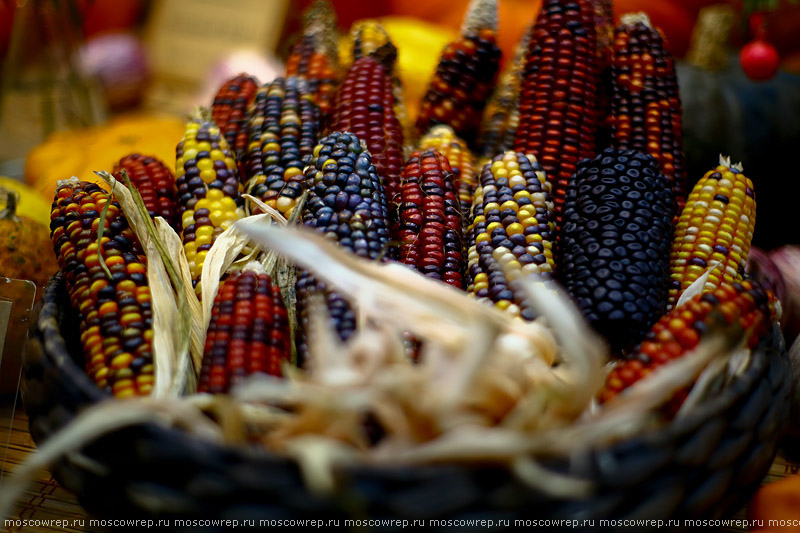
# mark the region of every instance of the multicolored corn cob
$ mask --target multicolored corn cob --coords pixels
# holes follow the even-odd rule
[[[466,235],[466,229],[469,224],[474,192],[477,185],[477,178],[474,157],[464,141],[456,136],[452,128],[446,125],[436,125],[420,139],[418,151],[435,150],[445,156],[455,174],[463,223],[462,231]]]
[[[259,373],[277,376],[282,376],[281,364],[291,360],[288,317],[279,288],[266,273],[248,270],[232,272],[221,284],[214,302],[206,338],[204,354],[198,386],[198,393],[226,394],[230,388],[241,382],[248,376]]]
[[[512,149],[520,118],[519,97],[522,74],[533,27],[531,26],[526,31],[516,48],[514,56],[500,76],[491,97],[486,106],[481,127],[481,134],[478,140],[481,167],[487,163],[496,155]]]
[[[187,124],[184,136],[176,148],[176,181],[182,227],[182,241],[191,272],[193,284],[199,292],[198,282],[206,255],[219,234],[244,215],[241,196],[242,186],[239,180],[234,156],[217,125],[200,117],[192,117]]]
[[[247,191],[288,217],[302,194],[304,158],[311,154],[318,139],[320,127],[320,113],[306,82],[298,78],[278,78],[259,89],[251,114],[249,127],[250,137],[248,152],[248,170]]]
[[[523,71],[519,101],[520,119],[514,142],[514,149],[519,152],[535,154],[552,184],[557,226],[560,222],[567,183],[576,170],[579,160],[596,156],[596,135],[598,124],[597,98],[600,72],[598,62],[593,2],[589,0],[577,0],[566,3],[559,0],[545,0],[534,26]]]
[[[389,43],[371,55],[358,58],[349,69],[338,91],[331,126],[332,131],[351,132],[364,142],[372,157],[372,161],[381,177],[390,204],[398,193],[403,161],[403,131],[394,108],[396,102],[392,87],[391,74],[396,54],[394,47]]]
[[[118,397],[125,397],[149,394],[154,385],[153,341],[151,297],[146,274],[146,262],[141,246],[116,201],[109,199],[108,193],[95,184],[75,180],[63,181],[57,189],[51,211],[51,239],[72,305],[80,316],[80,338],[84,353],[87,373],[98,387]],[[101,212],[108,202],[102,241],[98,242]],[[110,274],[110,278],[100,262],[101,256]]]
[[[665,51],[662,34],[650,24],[648,17],[642,13],[624,15],[621,24],[616,30],[613,55],[612,78],[611,116],[609,122],[612,137],[610,145],[623,150],[631,149],[650,154],[655,158],[662,173],[672,185],[679,212],[685,203],[687,191],[687,179],[682,144],[682,113],[673,58]]]
[[[720,264],[710,275],[704,287],[705,291],[714,290],[722,281],[730,283],[741,280],[744,273],[753,235],[756,213],[756,201],[752,181],[744,175],[741,165],[731,165],[730,160],[721,157],[719,165],[705,174],[694,187],[683,210],[679,216],[670,258],[671,285],[669,295],[669,306],[674,305],[683,291],[716,263]]]
[[[126,183],[122,176],[122,169],[126,172],[132,184],[138,190],[151,217],[160,216],[178,232],[180,231],[180,219],[178,215],[178,205],[175,190],[175,177],[172,171],[161,161],[155,157],[134,153],[124,157],[115,164],[112,175],[122,184]]]
[[[771,294],[752,281],[722,283],[711,292],[696,295],[679,308],[675,308],[655,324],[632,357],[619,363],[609,374],[599,396],[600,402],[607,402],[658,368],[681,357],[692,350],[705,338],[716,330],[731,333],[731,326],[738,323],[741,333],[747,334],[746,345],[752,350],[769,331],[771,322],[776,319],[774,300]],[[674,415],[685,399],[690,390],[685,390],[678,393],[665,408],[668,415]]]
[[[303,78],[307,81],[314,100],[324,118],[332,109],[332,101],[341,78],[341,73],[338,63],[336,17],[330,2],[318,0],[305,11],[302,35],[299,41],[292,46],[286,64],[287,76]]]
[[[464,258],[464,245],[462,237],[462,218],[457,193],[456,177],[445,157],[437,151],[414,152],[407,162],[402,175],[401,192],[398,202],[399,216],[396,238],[401,243],[399,251],[399,261],[430,278],[439,280],[463,290]]]
[[[575,300],[587,321],[608,340],[611,347],[617,353],[635,346],[665,311],[669,284],[669,251],[672,242],[673,200],[670,184],[659,172],[657,164],[651,156],[632,151],[619,151],[608,148],[594,159],[582,161],[566,192],[562,225],[558,234],[558,277],[565,289]]]
[[[497,33],[497,0],[473,0],[466,16],[461,34],[457,39],[446,46],[441,55],[439,63],[421,103],[416,122],[416,136],[422,135],[434,124],[444,123],[451,126],[457,134],[470,142],[474,141],[478,133],[484,108],[493,90],[500,63],[501,53],[496,41]]]
[[[370,154],[353,133],[334,132],[320,141],[308,162],[305,173],[309,193],[303,212],[303,224],[321,233],[361,257],[374,260],[391,257],[388,211],[385,194]],[[355,314],[345,299],[337,293],[329,290],[306,271],[300,271],[297,278],[298,334],[298,359],[302,364],[307,354],[308,311],[307,304],[312,293],[319,292],[323,295],[334,326],[342,340],[348,339],[356,329]]]
[[[248,111],[255,98],[259,83],[255,77],[242,73],[229,80],[222,85],[214,99],[211,110],[213,119],[223,133],[229,145],[233,151],[239,164],[240,179],[245,180],[245,168],[248,143]]]
[[[535,315],[526,298],[513,284],[518,278],[534,274],[550,280],[555,272],[553,246],[555,240],[551,186],[544,171],[532,154],[508,152],[499,155],[483,168],[472,208],[472,222],[468,230],[469,248],[468,253],[467,290],[478,298],[486,300],[516,316],[529,320],[535,319]]]

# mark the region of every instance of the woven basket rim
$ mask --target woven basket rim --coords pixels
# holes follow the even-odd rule
[[[648,443],[674,440],[681,436],[695,432],[700,425],[722,412],[750,389],[768,362],[765,350],[785,351],[784,342],[778,325],[773,323],[773,334],[755,350],[745,371],[740,374],[737,379],[720,393],[705,401],[685,416],[631,438],[618,440],[601,446],[586,447],[583,452],[596,453],[606,453],[635,442]],[[63,277],[60,271],[51,277],[45,288],[38,316],[31,323],[32,334],[45,346],[42,355],[51,359],[62,374],[62,379],[69,379],[91,405],[114,397],[111,394],[98,388],[69,353],[59,327],[63,309],[58,305],[59,293],[63,285]],[[219,451],[236,454],[242,458],[289,463],[296,463],[293,458],[262,448],[228,444],[203,440],[175,427],[165,427],[149,422],[137,425],[150,426],[166,433],[173,439],[197,446],[208,446]],[[348,470],[366,472],[387,472],[408,468],[407,464],[373,464],[359,462],[347,467]],[[461,467],[471,464],[457,461],[415,464],[412,468],[433,471],[445,468]],[[556,461],[567,465],[571,459],[566,456],[552,456]]]

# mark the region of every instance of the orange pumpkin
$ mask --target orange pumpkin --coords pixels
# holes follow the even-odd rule
[[[183,136],[184,121],[178,117],[143,114],[134,114],[119,117],[106,124],[90,128],[56,133],[30,152],[26,161],[25,172],[26,182],[48,198],[52,198],[58,181],[73,176],[106,186],[93,172],[102,170],[111,171],[116,161],[133,151],[154,156],[170,165],[175,159],[175,147]]]

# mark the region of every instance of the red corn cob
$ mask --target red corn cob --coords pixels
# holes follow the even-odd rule
[[[687,179],[682,144],[681,107],[673,58],[664,50],[663,35],[651,25],[648,17],[641,12],[624,16],[615,36],[612,71],[613,85],[610,124],[613,146],[622,150],[632,149],[649,154],[655,158],[663,174],[672,184],[679,213],[685,204],[687,192]]]
[[[607,402],[657,368],[682,356],[696,347],[708,332],[712,331],[715,326],[730,326],[737,323],[747,334],[746,345],[753,349],[767,333],[775,314],[774,298],[751,280],[734,283],[724,283],[713,291],[697,295],[681,306],[672,310],[655,324],[633,357],[617,365],[608,376],[599,398],[601,402]],[[688,394],[686,389],[674,397],[667,407],[668,414],[674,415]]]
[[[178,232],[180,232],[180,220],[178,216],[178,206],[174,173],[162,162],[154,157],[135,153],[124,157],[115,164],[113,171],[114,177],[123,184],[122,169],[126,172],[131,182],[139,192],[151,217],[161,216]]]
[[[291,359],[289,340],[288,318],[279,287],[273,283],[266,273],[246,270],[231,273],[221,284],[213,305],[211,319],[209,324],[198,387],[198,392],[224,393],[250,375],[260,373],[276,376],[282,376],[281,364]]]
[[[535,155],[552,183],[557,225],[561,223],[561,210],[568,180],[575,172],[578,161],[596,155],[596,134],[598,123],[597,99],[599,74],[593,1],[577,0],[566,4],[558,0],[545,0],[533,29],[523,74],[519,100],[520,120],[513,147],[516,151]]]
[[[396,101],[394,95],[390,76],[396,55],[395,47],[389,42],[373,54],[356,59],[348,71],[336,97],[336,103],[331,124],[331,131],[352,132],[360,139],[365,142],[377,171],[382,179],[387,198],[391,204],[399,190],[403,158],[403,130],[394,109]]]
[[[501,53],[496,41],[497,27],[497,0],[473,0],[466,16],[461,34],[457,39],[446,46],[440,57],[440,61],[422,100],[416,123],[417,136],[423,134],[434,124],[441,123],[450,125],[458,135],[470,142],[474,140],[478,132],[484,107],[493,89],[499,66]]]
[[[446,158],[437,151],[414,152],[403,170],[400,198],[398,199],[399,217],[396,239],[402,243],[400,247],[400,262],[407,265],[431,278],[443,281],[463,290],[463,275],[465,266],[462,233],[462,219],[457,192],[456,178]]]
[[[310,6],[304,15],[303,31],[300,40],[292,46],[286,63],[287,75],[302,78],[306,80],[322,115],[326,116],[332,109],[332,101],[341,77],[338,61],[337,47],[336,16],[329,2],[319,0]]]
[[[217,93],[211,109],[213,121],[217,124],[235,155],[239,168],[239,175],[241,180],[245,180],[245,169],[248,140],[248,110],[255,98],[259,83],[255,77],[242,73],[224,83]]]

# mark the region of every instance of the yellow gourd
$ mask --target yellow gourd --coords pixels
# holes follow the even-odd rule
[[[6,193],[15,191],[18,195],[18,200],[16,206],[16,215],[23,216],[29,218],[48,228],[49,226],[52,197],[47,197],[16,179],[4,176],[0,176],[0,191],[6,190],[5,193],[0,194],[0,210],[6,205]]]

